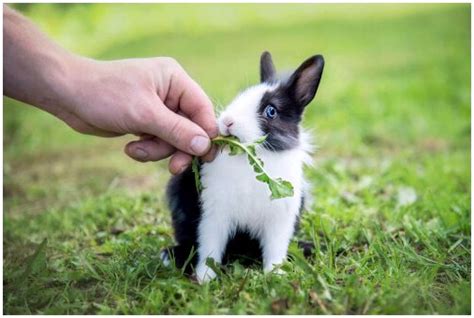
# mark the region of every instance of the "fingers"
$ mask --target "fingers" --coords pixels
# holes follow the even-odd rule
[[[212,103],[210,100],[201,88],[180,66],[175,72],[173,79],[170,84],[169,90],[165,99],[165,105],[174,110],[183,112],[189,119],[197,124],[204,129],[211,139],[218,135],[218,129]]]
[[[171,156],[169,164],[169,171],[173,174],[178,174],[183,172],[191,163],[193,157],[181,151],[176,151],[174,147],[156,138],[148,136],[145,137],[141,136],[141,140],[129,142],[125,147],[124,151],[131,158],[141,162],[156,161],[164,159]],[[201,158],[205,161],[212,161],[216,154],[217,149],[214,145],[206,155]]]
[[[157,97],[156,102],[157,106],[144,121],[147,121],[140,127],[144,132],[158,137],[162,140],[182,151],[192,155],[202,156],[208,152],[211,146],[209,136],[200,126],[188,119],[174,112],[166,107]]]
[[[180,151],[178,151],[171,156],[169,164],[169,171],[173,174],[178,174],[183,172],[187,168],[188,168],[192,161],[192,156],[189,155]],[[205,156],[201,157],[203,161],[208,162],[212,161],[215,157],[217,153],[217,147],[213,145],[211,149]]]
[[[205,162],[209,162],[213,161],[217,154],[218,148],[216,145],[212,145],[212,146],[208,153],[201,157],[201,159]]]
[[[157,138],[142,137],[141,140],[135,141],[130,142],[126,145],[124,150],[127,155],[136,160],[142,162],[152,161],[156,161],[161,160],[168,157],[175,152],[175,148],[169,144]]]
[[[155,136],[168,145],[167,149],[154,145],[152,141],[147,143],[143,141],[130,143],[125,150],[131,157],[141,161],[156,160],[170,155],[174,150],[178,150],[172,157],[170,161],[170,172],[178,173],[186,168],[190,163],[193,155],[203,157],[203,161],[211,161],[215,156],[216,150],[211,148],[211,139],[218,135],[217,125],[212,103],[197,83],[191,79],[178,63],[171,59],[162,59],[171,72],[163,72],[163,68],[156,74],[168,74],[159,79],[164,85],[157,85],[157,94],[162,96],[156,96],[155,106],[145,114],[141,114],[136,125],[138,131]]]
[[[188,154],[180,151],[177,151],[171,158],[169,164],[169,171],[173,174],[178,174],[182,172],[191,164],[192,158],[193,157]]]

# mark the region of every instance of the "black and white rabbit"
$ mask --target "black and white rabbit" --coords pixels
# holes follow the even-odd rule
[[[195,268],[196,276],[201,283],[215,277],[214,271],[206,265],[206,259],[210,257],[219,263],[229,261],[238,256],[262,260],[264,271],[270,271],[286,259],[289,242],[293,235],[305,198],[305,180],[303,174],[303,165],[311,162],[310,149],[307,136],[300,126],[304,108],[313,100],[319,85],[325,61],[321,55],[312,56],[301,64],[298,69],[285,79],[277,79],[271,56],[267,51],[261,55],[260,68],[261,83],[246,90],[236,97],[219,117],[218,122],[220,135],[233,135],[239,138],[241,142],[251,142],[265,135],[267,136],[265,142],[257,148],[257,153],[264,163],[266,171],[273,177],[280,177],[291,182],[294,187],[294,196],[286,198],[272,200],[267,185],[255,179],[255,173],[248,163],[245,155],[230,156],[227,151],[220,152],[212,162],[201,164],[200,169],[203,188],[201,193],[197,192],[192,171],[188,169],[170,180],[167,193],[177,245],[169,249],[162,254],[163,261],[167,262],[172,252],[177,266],[183,266],[188,259]],[[195,257],[189,257],[194,249]]]

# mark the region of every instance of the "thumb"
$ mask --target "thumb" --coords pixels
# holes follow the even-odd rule
[[[144,132],[158,137],[182,151],[192,155],[201,156],[206,154],[210,150],[211,144],[210,138],[202,128],[190,120],[168,109],[162,102],[158,100],[160,104],[156,113],[155,120],[148,120],[149,124],[143,127]]]

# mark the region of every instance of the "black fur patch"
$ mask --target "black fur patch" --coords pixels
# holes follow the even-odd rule
[[[268,136],[263,146],[267,149],[273,151],[279,151],[288,150],[297,147],[299,144],[299,124],[301,120],[303,108],[296,107],[295,101],[291,99],[284,84],[280,84],[275,90],[265,93],[261,100],[257,113],[261,130]],[[269,104],[277,109],[277,116],[272,119],[265,118],[264,111]]]
[[[245,230],[237,229],[235,235],[231,238],[229,240],[226,247],[226,251],[223,258],[223,264],[229,264],[237,260],[239,261],[239,263],[245,266],[250,266],[262,262],[262,252],[259,240],[254,238]]]
[[[196,250],[197,244],[197,230],[201,215],[201,209],[199,203],[199,196],[194,183],[194,176],[190,167],[182,173],[171,178],[168,184],[166,194],[172,218],[172,223],[174,230],[174,234],[177,245],[167,249],[168,256],[174,259],[176,266],[180,268],[186,265],[185,272],[191,275],[192,268],[197,262],[197,254]],[[192,251],[194,254],[191,260],[186,264],[187,261]]]
[[[266,51],[262,53],[260,61],[260,76],[261,82],[270,82],[274,80],[275,80],[276,73],[274,65],[272,59],[271,54]]]
[[[324,58],[320,55],[316,55],[309,58],[302,63],[291,76],[286,79],[281,81],[275,90],[270,92],[265,93],[261,100],[257,113],[259,119],[260,127],[267,137],[264,147],[272,151],[279,151],[288,150],[297,147],[299,143],[299,127],[304,109],[313,99],[318,89],[324,66]],[[261,80],[271,84],[275,83],[274,67],[269,52],[263,52],[261,59]],[[277,109],[277,116],[272,119],[266,118],[264,111],[269,104]]]
[[[166,191],[169,207],[172,213],[172,222],[175,232],[175,238],[178,245],[194,245],[197,240],[197,226],[200,220],[201,214],[201,210],[199,202],[199,196],[194,183],[194,176],[190,167],[182,173],[171,178]]]

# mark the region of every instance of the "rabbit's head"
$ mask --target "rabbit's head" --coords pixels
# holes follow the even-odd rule
[[[299,145],[300,131],[299,127],[304,109],[314,98],[318,88],[324,67],[324,58],[319,54],[306,59],[287,79],[278,79],[270,53],[264,52],[261,57],[260,64],[260,73],[261,83],[246,90],[234,99],[231,103],[221,114],[218,120],[219,132],[223,135],[233,135],[237,137],[243,142],[251,142],[265,135],[267,136],[263,146],[267,149],[273,151],[280,151],[294,148]]]

